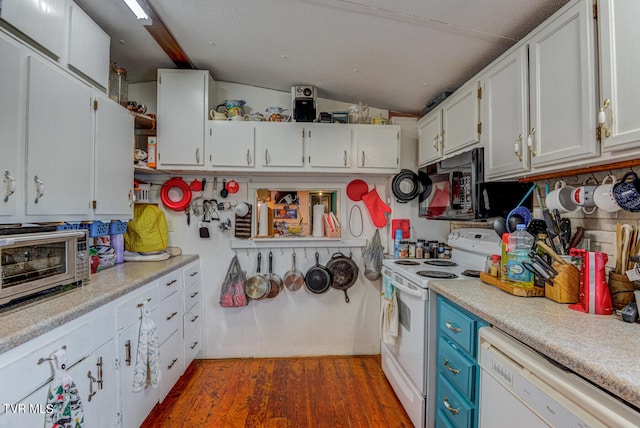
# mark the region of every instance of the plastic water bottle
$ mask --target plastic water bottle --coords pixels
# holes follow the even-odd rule
[[[124,234],[114,234],[110,236],[110,240],[111,246],[115,249],[116,259],[116,264],[124,262]]]
[[[533,274],[524,267],[523,262],[530,261],[528,254],[535,242],[535,237],[526,231],[526,225],[519,223],[516,227],[516,231],[509,234],[508,243],[509,249],[507,267],[508,265],[508,280],[515,285],[527,288],[533,287],[534,283]]]
[[[395,233],[394,246],[394,255],[395,259],[400,258],[400,248],[403,234],[401,229],[396,229]]]

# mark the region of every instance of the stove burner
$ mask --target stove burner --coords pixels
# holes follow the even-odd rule
[[[461,273],[464,276],[472,277],[475,278],[479,278],[480,276],[480,271],[478,270],[466,270]]]
[[[416,272],[416,274],[424,277],[442,279],[453,279],[458,277],[457,275],[452,273],[440,271],[430,270],[422,270],[424,271],[420,271]]]
[[[394,262],[394,263],[400,265],[412,266],[419,265],[419,263],[414,261],[408,260],[399,260]]]
[[[457,266],[458,264],[452,261],[448,260],[441,260],[436,259],[432,260],[427,260],[423,262],[428,265],[444,267]]]

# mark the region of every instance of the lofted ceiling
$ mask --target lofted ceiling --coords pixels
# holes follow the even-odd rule
[[[316,85],[319,97],[352,103],[362,102],[370,106],[399,112],[420,114],[426,103],[442,92],[455,90],[566,3],[568,0],[253,0],[228,1],[215,0],[146,0],[163,22],[196,68],[209,70],[215,80],[286,91],[296,84]],[[118,65],[127,69],[129,81],[133,83],[156,80],[156,68],[175,68],[174,64],[121,0],[75,0],[111,37],[111,55]]]

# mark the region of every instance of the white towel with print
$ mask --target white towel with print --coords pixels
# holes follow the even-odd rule
[[[145,303],[141,309],[142,313],[134,372],[133,387],[133,392],[141,392],[148,384],[156,389],[161,378],[161,367],[159,351],[160,346],[155,324],[150,317],[150,312]]]
[[[83,409],[78,389],[76,385],[66,369],[66,353],[65,349],[60,349],[53,354],[50,361],[54,371],[54,376],[47,395],[47,412],[45,418],[45,428],[80,428],[84,427],[84,422]]]
[[[380,334],[382,342],[389,345],[394,345],[398,335],[399,319],[395,287],[391,284],[391,280],[384,276],[383,284],[382,303],[381,307]]]

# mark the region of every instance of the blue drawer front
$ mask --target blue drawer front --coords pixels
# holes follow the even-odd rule
[[[438,343],[437,367],[441,375],[447,378],[469,401],[474,402],[476,389],[476,363],[463,355],[456,345],[451,343],[443,337],[440,337]]]
[[[476,320],[467,314],[461,311],[461,309],[455,307],[445,300],[439,298],[439,308],[438,321],[439,329],[449,338],[461,348],[470,355],[475,357],[476,353],[475,347],[476,327]]]
[[[461,396],[449,382],[449,381],[442,376],[438,376],[436,388],[436,409],[444,414],[447,420],[456,428],[473,428],[475,419],[475,410],[474,406]]]

